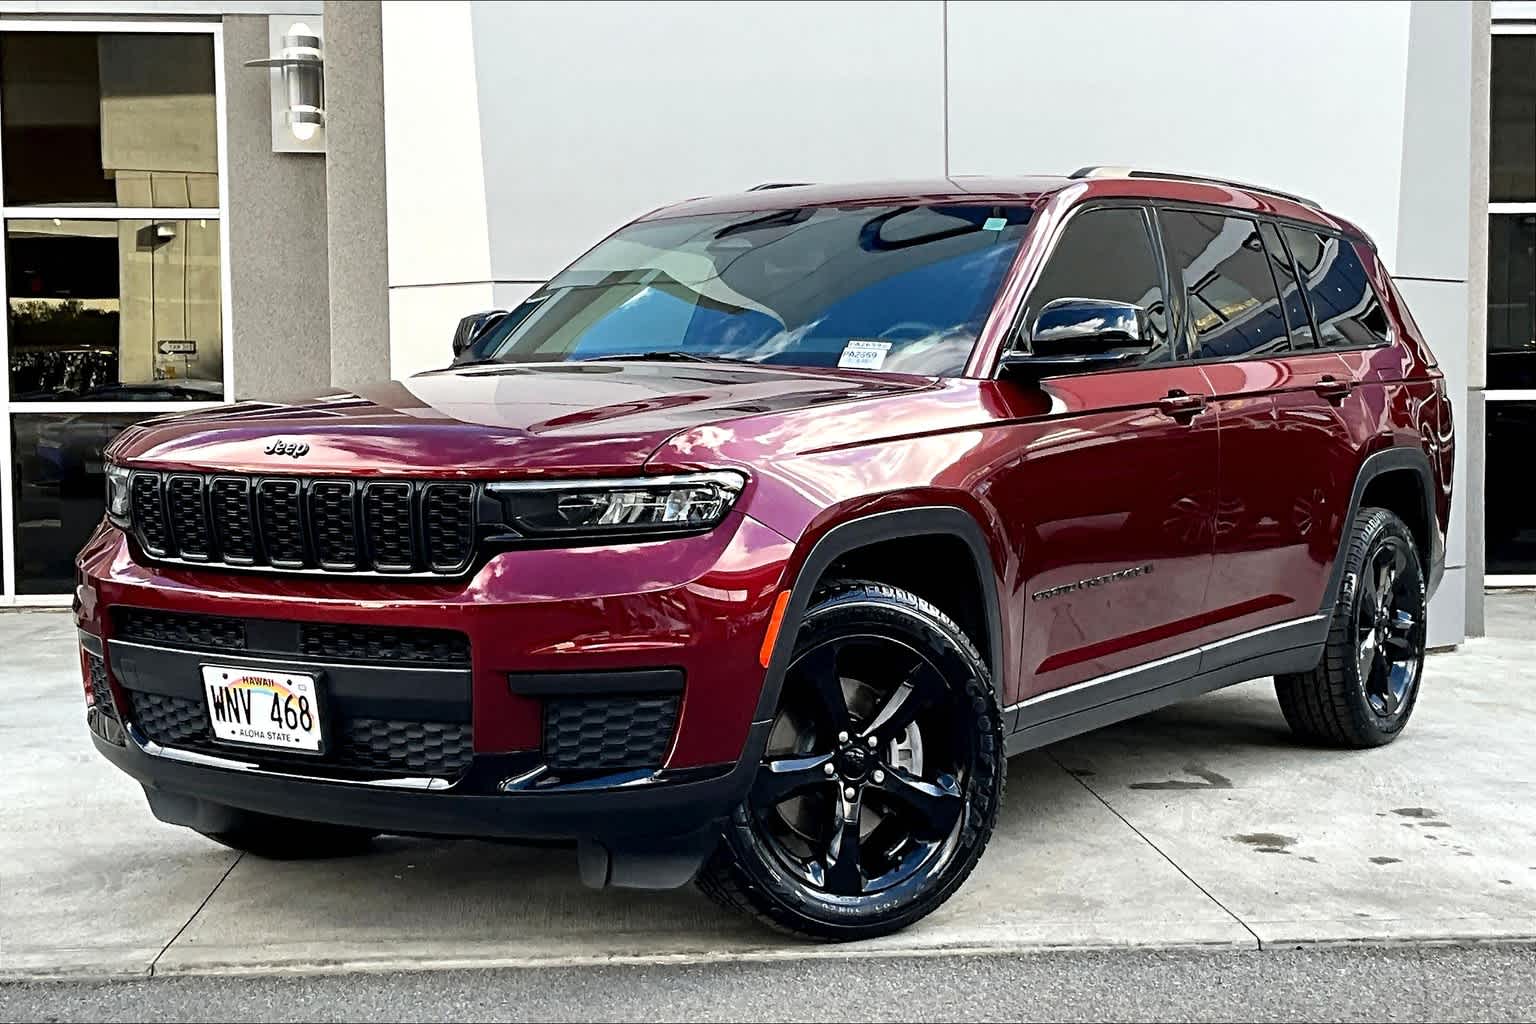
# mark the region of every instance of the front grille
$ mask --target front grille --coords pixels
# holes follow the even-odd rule
[[[363,485],[347,480],[141,472],[134,472],[131,485],[135,536],[148,557],[287,570],[398,574],[449,575],[464,571],[474,561],[478,486],[463,482],[371,481]]]
[[[166,612],[120,607],[113,610],[116,635],[121,639],[142,642],[199,647],[221,650],[242,650],[246,648],[246,629],[243,620],[225,617]]]
[[[363,495],[364,516],[368,523],[369,557],[375,565],[386,571],[399,571],[410,567],[414,561],[414,524],[411,499],[411,488],[409,484],[373,482],[365,485]]]
[[[103,658],[87,651],[85,656],[89,667],[89,674],[92,702],[96,708],[114,719],[117,717],[115,704],[110,687],[106,667]]]
[[[292,479],[270,479],[257,482],[258,525],[268,561],[272,566],[286,568],[303,568],[307,563],[300,495],[301,481]]]
[[[97,735],[109,742],[120,746],[124,745],[123,731],[109,683],[108,673],[103,658],[86,650],[85,655],[91,698],[86,715],[88,727]]]
[[[154,474],[136,474],[132,479],[131,493],[133,518],[141,545],[150,555],[165,556],[170,552],[169,531],[162,499],[160,478]]]
[[[408,722],[363,718],[356,718],[345,723],[337,758],[344,763],[393,771],[404,771],[437,776],[456,776],[468,766],[472,751],[470,725],[460,723]]]
[[[676,721],[679,699],[676,695],[663,697],[576,697],[547,699],[544,710],[544,753],[551,768],[566,771],[609,770],[659,767],[670,745]]]
[[[341,719],[327,723],[330,749],[317,757],[276,750],[269,752],[259,748],[220,744],[214,740],[205,705],[198,700],[129,690],[137,725],[148,739],[166,747],[228,757],[319,765],[408,775],[456,778],[468,768],[473,754],[471,725],[463,723],[421,722],[367,718]]]
[[[473,513],[474,491],[471,485],[459,483],[428,484],[424,489],[422,501],[423,534],[429,563],[435,571],[451,572],[461,568],[471,559],[473,542]]]
[[[250,480],[238,477],[214,477],[209,486],[209,499],[216,543],[224,561],[238,565],[253,564],[258,554],[256,532],[252,510],[252,485]]]
[[[183,558],[204,562],[210,557],[212,549],[208,515],[204,502],[204,482],[202,477],[191,475],[172,475],[166,482],[166,503],[168,508],[172,539]]]
[[[315,481],[309,488],[309,511],[317,562],[325,569],[352,569],[358,566],[357,522],[354,503],[356,487],[350,481]]]
[[[431,665],[441,667],[468,667],[470,663],[468,636],[453,631],[424,628],[401,628],[323,623],[300,623],[300,654],[320,659]]]

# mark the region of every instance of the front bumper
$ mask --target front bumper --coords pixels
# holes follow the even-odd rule
[[[655,840],[676,851],[713,826],[745,793],[766,737],[766,723],[754,721],[765,675],[758,656],[791,545],[747,516],[733,513],[719,528],[703,536],[598,548],[510,551],[497,554],[473,577],[456,583],[282,578],[207,569],[149,567],[134,560],[127,538],[110,526],[101,528],[80,555],[76,616],[86,647],[104,658],[112,698],[121,715],[120,744],[96,735],[102,755],[143,784],[158,817],[211,832],[232,809],[397,833],[523,839],[576,839],[591,849],[642,850]],[[450,690],[472,729],[472,757],[450,778],[274,762],[253,752],[170,742],[135,723],[136,701],[146,693],[200,707],[197,665],[249,661],[277,671],[317,672],[341,703],[376,699],[394,709],[451,708]],[[568,762],[557,772],[555,752],[546,749],[548,706],[627,678],[663,675],[683,680],[673,733],[646,770],[586,772]],[[469,662],[455,670],[318,662],[294,649],[256,648],[257,625],[266,636],[279,624],[299,632],[311,625],[450,631],[466,636]],[[185,649],[117,635],[120,608],[245,621],[252,630],[252,650]],[[622,875],[616,858],[599,874]],[[454,716],[422,713],[421,720]]]
[[[498,792],[495,786],[468,781],[493,776],[492,764],[477,765],[465,782],[445,790],[308,777],[242,765],[235,758],[222,765],[207,756],[157,748],[128,723],[122,746],[93,733],[92,740],[102,755],[141,784],[154,814],[162,820],[208,832],[226,831],[242,811],[398,834],[521,840],[577,840],[582,852],[582,874],[587,884],[665,889],[686,883],[718,839],[717,825],[744,797],[754,774],[756,757],[713,772],[658,773],[617,783],[533,792]],[[753,728],[747,746],[760,753],[767,738],[767,725]]]

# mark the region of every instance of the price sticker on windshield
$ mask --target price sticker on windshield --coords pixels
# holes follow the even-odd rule
[[[846,343],[838,362],[838,367],[872,370],[881,369],[892,343],[890,341],[866,339],[851,339]]]

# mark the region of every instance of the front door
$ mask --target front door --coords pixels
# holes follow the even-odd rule
[[[1189,632],[1206,619],[1218,462],[1216,417],[1209,405],[1211,390],[1202,370],[1186,362],[1171,330],[1164,269],[1155,245],[1149,213],[1138,206],[1119,206],[1082,209],[1068,220],[1024,306],[1023,333],[1041,307],[1057,298],[1105,299],[1137,304],[1147,312],[1153,352],[1135,368],[1048,379],[1039,385],[1007,380],[998,383],[1012,405],[1028,406],[1032,398],[1045,413],[1015,427],[1018,462],[998,478],[994,502],[1012,522],[1018,547],[1017,607],[1023,607],[1021,700],[1190,650]]]

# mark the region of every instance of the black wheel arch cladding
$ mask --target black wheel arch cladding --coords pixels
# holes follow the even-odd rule
[[[981,590],[987,633],[985,645],[979,644],[1001,704],[1003,696],[1003,626],[992,553],[977,519],[958,506],[925,506],[874,513],[835,525],[816,541],[797,573],[773,649],[754,716],[754,723],[772,719],[795,645],[795,637],[812,598],[827,571],[838,558],[856,549],[884,541],[928,535],[957,537],[969,548]]]

